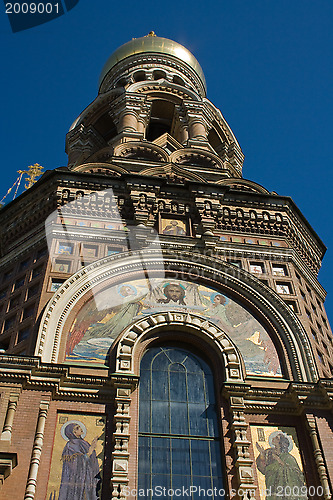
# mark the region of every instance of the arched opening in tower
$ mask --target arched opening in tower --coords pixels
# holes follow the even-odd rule
[[[94,123],[94,127],[97,131],[103,138],[106,142],[107,142],[117,135],[117,128],[109,114],[110,113],[105,113]]]
[[[216,152],[218,154],[220,154],[223,149],[224,146],[228,144],[227,138],[223,131],[217,122],[214,120],[212,123],[212,128],[209,130],[207,138],[209,143]]]
[[[175,107],[173,103],[163,100],[154,100],[151,107],[151,114],[149,123],[146,134],[146,139],[151,142],[153,141],[165,133],[172,135],[172,128],[175,111]]]

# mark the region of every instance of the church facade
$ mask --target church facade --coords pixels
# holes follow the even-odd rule
[[[316,279],[326,248],[292,200],[242,177],[243,153],[223,114],[207,99],[205,78],[197,59],[181,44],[150,34],[120,46],[107,61],[101,75],[98,97],[76,118],[65,139],[69,165],[45,173],[37,183],[0,210],[1,243],[0,274],[0,432],[0,496],[4,499],[64,500],[146,498],[240,498],[246,500],[289,498],[331,498],[333,475],[333,419],[332,410],[333,338],[324,307],[325,291]]]

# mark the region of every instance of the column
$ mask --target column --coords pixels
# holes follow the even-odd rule
[[[193,118],[190,122],[190,137],[191,139],[202,140],[207,140],[207,135],[205,126],[202,120],[198,118]]]
[[[307,423],[313,447],[314,453],[315,462],[317,467],[319,478],[324,491],[324,499],[328,500],[332,498],[332,494],[330,488],[327,472],[323,455],[321,450],[317,428],[315,417],[314,415],[306,415]]]
[[[36,487],[37,481],[37,477],[40,460],[44,437],[44,432],[45,424],[49,406],[49,401],[41,401],[39,409],[37,424],[31,458],[24,500],[33,500],[35,496]]]
[[[137,115],[135,112],[127,109],[125,109],[120,116],[119,123],[120,132],[129,131],[137,131],[138,126]]]
[[[12,430],[13,423],[16,410],[19,397],[19,395],[14,393],[15,394],[10,394],[9,399],[7,411],[5,420],[0,440],[9,441],[11,440]]]

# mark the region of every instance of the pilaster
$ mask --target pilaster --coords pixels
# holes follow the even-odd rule
[[[130,436],[129,429],[130,421],[131,387],[127,384],[119,380],[116,384],[115,410],[114,420],[115,430],[113,436],[114,447],[112,454],[112,474],[111,478],[112,494],[112,500],[125,500],[126,496],[124,491],[124,487],[127,486],[129,480],[128,477],[129,455],[128,448]]]
[[[325,500],[328,500],[332,498],[332,494],[330,486],[324,457],[321,449],[319,437],[316,422],[315,416],[312,414],[306,414],[306,420],[308,429],[312,443],[314,454],[315,461],[317,469],[321,484],[323,488]]]

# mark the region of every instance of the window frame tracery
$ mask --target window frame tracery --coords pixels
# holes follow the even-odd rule
[[[164,486],[171,489],[194,486],[210,489],[216,488],[220,490],[224,489],[226,468],[223,462],[223,440],[222,423],[220,417],[220,402],[217,396],[217,382],[213,367],[206,360],[202,352],[198,353],[192,345],[174,340],[177,334],[173,333],[168,341],[149,344],[144,351],[140,360],[139,405],[138,448],[138,489],[152,489],[157,486],[153,481],[154,474],[153,465],[158,468],[159,461],[152,458],[155,453],[153,444],[159,442],[160,446],[165,445],[164,451],[170,459],[170,475],[165,475],[164,479],[169,479],[169,484]],[[196,416],[187,409],[187,432],[183,433],[173,432],[172,424],[173,412],[171,405],[177,402],[172,401],[170,380],[171,366],[179,363],[185,370],[185,379],[188,383],[187,374],[191,372],[186,371],[184,364],[189,358],[194,359],[201,365],[201,375],[199,369],[197,375],[203,376],[203,402],[197,403],[205,406],[207,434],[196,434],[191,423],[191,418],[195,420]],[[168,378],[168,398],[161,401],[168,410],[169,432],[153,432],[153,423],[150,419],[150,430],[146,430],[146,423],[143,419],[144,411],[142,409],[147,401],[150,406],[151,417],[153,417],[152,403],[153,399],[142,399],[147,388],[143,378],[143,370],[147,371],[150,376],[149,387],[153,397],[153,382],[151,370],[153,370],[156,378],[156,365],[153,369],[151,361],[149,370],[142,368],[145,361],[154,350],[158,350],[153,359],[164,354],[170,360],[167,370],[163,370]],[[177,456],[177,447],[183,440],[183,462],[187,464],[191,473],[190,482],[186,481],[188,476],[179,475],[173,468],[173,456]],[[194,447],[207,444],[206,449],[208,453],[203,462],[210,472],[209,476],[192,474],[196,470],[195,465],[198,455]],[[142,480],[142,452],[148,454],[150,458],[150,467],[149,484],[145,484]],[[185,357],[183,363],[172,361],[170,351],[183,352]],[[212,404],[214,404],[214,413],[213,418],[216,422],[209,427],[207,412]],[[189,399],[193,398],[189,390],[189,384],[185,383],[186,397],[181,403],[189,405]],[[214,475],[213,470],[219,470],[219,476]],[[176,398],[181,399],[181,395],[176,391]],[[185,332],[178,332],[182,337]],[[165,460],[162,466],[167,467]],[[164,333],[168,338],[168,331]],[[186,440],[189,444],[186,449]],[[173,373],[179,373],[176,369]],[[214,459],[218,462],[214,465]]]

